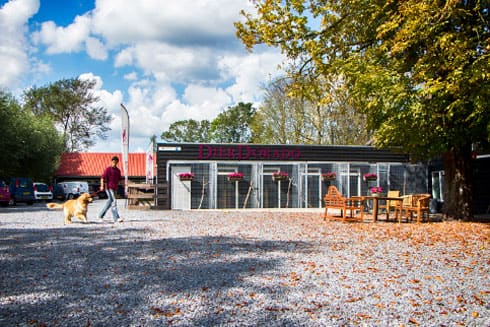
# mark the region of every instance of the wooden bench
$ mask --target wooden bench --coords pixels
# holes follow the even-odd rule
[[[342,196],[342,195],[335,186],[329,186],[328,190],[324,197],[324,203],[325,211],[323,216],[324,220],[329,219],[342,219],[343,222],[347,220],[358,220],[362,221],[364,212],[364,199],[361,197],[355,197],[347,198]],[[328,209],[334,209],[341,210],[341,216],[328,216]],[[358,210],[360,211],[360,217],[354,217],[354,212]],[[350,217],[347,216],[347,211],[350,210]]]

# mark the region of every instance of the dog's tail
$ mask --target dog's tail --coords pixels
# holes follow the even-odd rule
[[[52,203],[47,203],[47,207],[50,209],[62,209],[64,208],[64,204]]]

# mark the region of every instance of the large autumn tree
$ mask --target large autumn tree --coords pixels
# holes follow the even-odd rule
[[[324,76],[328,81],[334,76],[342,80],[351,92],[351,101],[366,117],[375,145],[381,147],[400,146],[415,159],[426,159],[440,156],[444,159],[446,178],[445,212],[456,218],[472,218],[472,149],[490,142],[490,101],[489,39],[489,2],[478,0],[408,0],[404,1],[324,0],[255,0],[256,13],[243,13],[245,20],[236,24],[238,36],[250,50],[259,43],[277,47],[295,64],[289,66],[291,76]]]

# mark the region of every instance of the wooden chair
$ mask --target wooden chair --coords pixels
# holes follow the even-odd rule
[[[324,203],[325,211],[323,216],[324,220],[329,219],[342,219],[342,223],[348,219],[353,220],[358,220],[362,221],[364,212],[364,201],[362,197],[355,197],[347,198],[342,196],[342,195],[335,186],[329,186],[328,190],[324,197]],[[328,209],[341,209],[341,217],[331,216],[328,215]],[[358,210],[360,211],[360,217],[355,217],[354,212]],[[350,210],[350,217],[347,216],[347,210]]]
[[[411,221],[413,220],[413,216],[415,215],[417,219],[417,223],[420,223],[426,216],[426,220],[429,221],[429,207],[431,196],[430,194],[415,194],[411,195],[407,195],[402,197],[402,203],[397,206],[396,213],[399,223],[403,217]]]
[[[388,222],[389,218],[390,212],[394,212],[396,215],[396,208],[400,201],[388,200],[387,199],[386,204],[377,206],[380,209],[385,209],[386,213],[386,219]],[[387,197],[391,197],[392,198],[396,197],[400,197],[400,191],[398,190],[391,190],[387,192]]]
[[[397,204],[395,211],[395,216],[398,221],[401,222],[403,212],[403,208],[407,208],[412,206],[412,203],[413,195],[411,194],[407,195],[406,195],[399,197],[403,200]],[[408,222],[408,217],[406,217],[407,219]]]

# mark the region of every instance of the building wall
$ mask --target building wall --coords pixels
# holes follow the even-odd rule
[[[191,193],[189,209],[286,208],[322,208],[322,199],[329,185],[335,185],[341,193],[347,196],[370,195],[370,187],[382,187],[385,193],[389,190],[399,190],[401,194],[420,193],[427,193],[427,171],[423,165],[417,165],[397,163],[389,163],[375,164],[351,162],[335,163],[318,162],[312,163],[290,162],[190,162],[171,160],[167,162],[170,175],[184,166],[187,172],[192,172],[196,177],[190,182],[180,182],[176,177],[170,180],[176,183],[185,183],[189,186],[184,189]],[[232,172],[240,172],[244,174],[243,180],[238,182],[228,182],[227,175]],[[271,174],[276,171],[287,172],[289,179],[284,181],[274,181]],[[335,181],[323,181],[320,174],[333,171],[338,175]],[[376,173],[379,178],[375,181],[364,181],[363,176],[367,173]]]
[[[157,207],[164,209],[172,209],[172,192],[178,189],[190,192],[190,209],[221,208],[318,208],[322,206],[322,197],[330,183],[336,185],[343,194],[348,196],[368,194],[370,186],[381,186],[385,191],[397,189],[404,193],[427,193],[427,170],[424,165],[410,165],[408,156],[399,153],[367,147],[343,146],[259,145],[227,144],[157,144],[157,182],[158,186]],[[173,170],[182,171],[182,167],[195,174],[194,181],[172,187],[172,183],[181,183],[173,174]],[[273,171],[285,171],[291,179],[277,183],[271,179]],[[234,171],[244,173],[244,180],[239,182],[228,182],[227,174]],[[336,172],[338,177],[334,182],[321,182],[321,174],[329,171]],[[377,182],[364,182],[361,177],[367,172],[379,175]]]

